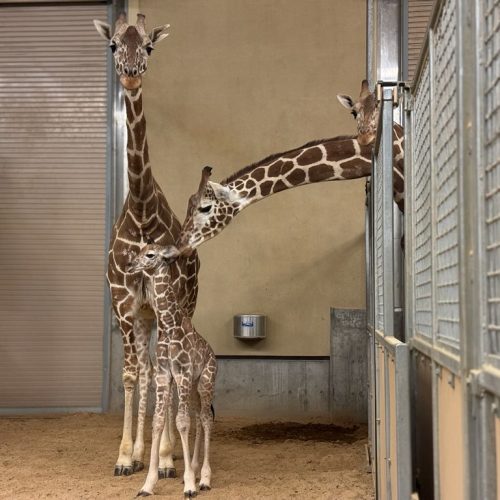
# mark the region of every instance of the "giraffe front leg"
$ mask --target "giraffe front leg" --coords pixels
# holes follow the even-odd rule
[[[173,452],[175,445],[174,410],[173,403],[173,388],[171,383],[167,397],[166,414],[166,419],[161,438],[160,446],[158,476],[159,479],[170,478],[176,478],[176,468],[175,468]]]
[[[165,425],[165,418],[167,409],[168,395],[171,384],[171,376],[167,367],[158,367],[158,373],[156,377],[157,390],[155,412],[153,419],[153,425],[151,453],[149,468],[145,483],[139,492],[137,496],[148,496],[153,494],[153,490],[158,480],[159,455],[161,435]]]
[[[192,384],[192,374],[184,372],[174,374],[177,386],[179,401],[176,422],[177,428],[181,438],[184,462],[184,496],[190,498],[194,497],[197,493],[195,475],[191,467],[191,458],[189,444],[190,418],[189,409],[189,404],[191,396]]]
[[[153,320],[149,319],[140,318],[135,320],[134,327],[135,342],[139,368],[139,392],[138,417],[136,435],[133,450],[132,463],[134,472],[141,471],[144,467],[144,428],[147,406],[148,389],[151,381],[151,365],[149,351],[149,342]]]
[[[132,438],[133,400],[134,391],[137,379],[138,363],[133,336],[133,328],[131,319],[124,318],[120,320],[120,325],[124,347],[124,363],[122,377],[124,389],[124,416],[122,438],[119,450],[119,456],[115,465],[114,472],[114,476],[131,475],[133,472],[132,462],[133,444]]]

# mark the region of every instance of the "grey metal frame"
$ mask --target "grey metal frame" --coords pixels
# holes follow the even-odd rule
[[[124,100],[121,94],[122,90],[114,68],[114,61],[111,53],[109,50],[107,68],[108,92],[108,130],[106,180],[106,226],[105,235],[106,257],[114,223],[122,208],[126,192],[124,183],[126,164],[126,144],[125,109]],[[103,412],[109,410],[111,377],[111,337],[113,325],[113,314],[108,284],[106,278],[107,260],[103,264],[104,331],[103,340],[103,378],[101,402],[101,408]],[[108,6],[108,22],[112,27],[120,12],[125,11],[127,6],[125,0],[111,0]]]
[[[499,247],[495,223],[500,214],[500,198],[494,198],[500,191],[499,159],[500,147],[500,105],[499,88],[500,68],[497,61],[500,51],[499,0],[441,0],[436,3],[425,48],[411,90],[406,92],[405,169],[406,195],[405,233],[406,249],[406,330],[411,335],[411,348],[431,359],[434,367],[433,393],[435,497],[440,498],[438,436],[438,405],[437,380],[443,367],[461,379],[465,470],[463,485],[465,498],[497,498],[495,420],[500,396],[500,362],[499,349],[492,340],[496,330],[495,303],[500,302],[497,282],[500,272],[494,253]],[[416,261],[415,250],[416,207],[415,188],[416,170],[424,166],[415,162],[415,141],[419,140],[415,127],[416,113],[419,103],[418,90],[426,71],[429,66],[431,115],[451,105],[455,107],[451,134],[456,144],[456,157],[447,156],[442,164],[436,155],[443,128],[436,129],[437,120],[432,115],[430,121],[431,190],[432,224],[432,254],[433,310],[432,333],[430,338],[420,335],[416,327],[416,306],[414,270]],[[444,164],[447,168],[455,168],[457,209],[456,247],[458,251],[458,338],[452,342],[441,339],[437,296],[436,243],[440,213],[436,209],[440,188],[450,189],[450,179],[446,177],[444,185],[435,180]],[[450,94],[442,85],[446,78],[436,67],[436,38],[441,22],[450,22],[454,25],[442,28],[451,30],[456,50],[451,68],[456,74],[456,93],[443,105],[443,92]],[[449,39],[445,39],[447,46],[441,49],[451,51]],[[441,94],[436,94],[436,85],[441,85]],[[448,161],[457,162],[450,167]]]
[[[395,337],[395,294],[400,292],[399,286],[395,283],[395,260],[393,194],[393,127],[394,105],[397,101],[399,87],[394,83],[381,82],[376,89],[379,99],[379,119],[377,139],[374,150],[367,219],[367,226],[369,233],[366,240],[367,246],[368,323],[371,395],[375,395],[375,401],[371,403],[370,433],[372,442],[372,456],[379,457],[379,450],[385,450],[384,464],[376,463],[374,469],[376,476],[376,489],[378,497],[385,496],[389,498],[409,498],[411,491],[411,437],[410,414],[410,368],[409,346]],[[395,400],[391,400],[389,368],[392,361],[395,365],[395,388],[397,396]],[[391,457],[391,432],[396,429],[396,457]],[[391,469],[393,463],[397,463],[397,484],[392,484]],[[381,483],[381,466],[386,468],[386,484]],[[385,426],[385,442],[381,444],[381,425]],[[378,352],[383,352],[384,366],[380,366]],[[385,397],[383,410],[380,406],[382,387]],[[396,422],[391,420],[391,408],[395,408]],[[383,414],[385,419],[381,420]]]

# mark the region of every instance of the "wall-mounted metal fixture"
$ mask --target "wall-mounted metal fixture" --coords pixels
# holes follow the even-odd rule
[[[240,314],[234,316],[234,337],[236,338],[245,340],[262,339],[266,338],[266,316],[259,314]]]

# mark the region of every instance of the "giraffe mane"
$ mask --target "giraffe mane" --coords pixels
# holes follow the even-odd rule
[[[332,141],[338,141],[351,139],[355,139],[356,135],[340,135],[332,138],[315,140],[309,142],[299,147],[282,152],[270,155],[261,160],[244,167],[230,175],[230,176],[221,181],[222,186],[230,183],[259,166],[266,165],[274,160],[278,159],[285,155],[324,143]]]

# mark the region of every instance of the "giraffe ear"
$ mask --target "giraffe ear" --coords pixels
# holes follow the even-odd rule
[[[99,20],[93,20],[96,29],[101,36],[102,37],[107,40],[111,40],[112,34],[110,25]]]
[[[214,193],[217,200],[231,203],[239,200],[238,194],[233,191],[227,186],[223,185],[210,181],[208,181],[209,186],[211,187]]]
[[[341,105],[350,110],[353,108],[354,104],[352,99],[350,95],[337,94],[337,98]]]
[[[170,35],[168,34],[170,33],[166,33],[166,30],[171,26],[168,24],[166,25],[160,26],[153,28],[149,35],[150,38],[152,43],[155,44],[161,41]]]

